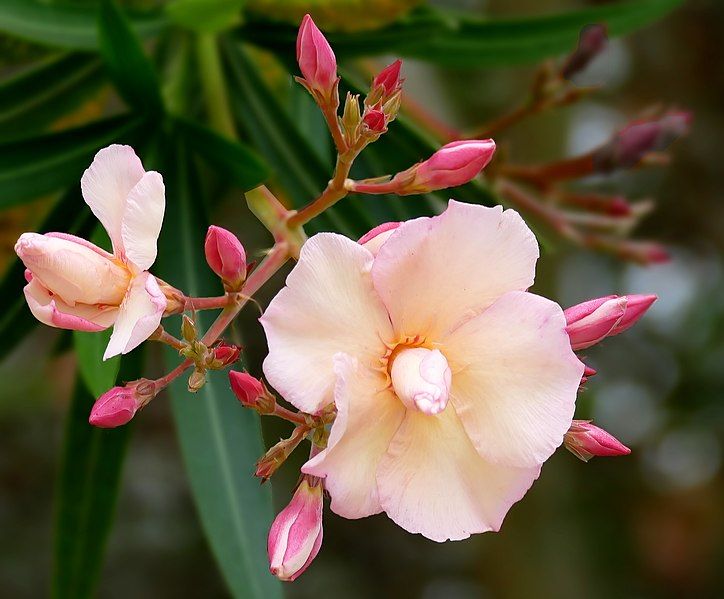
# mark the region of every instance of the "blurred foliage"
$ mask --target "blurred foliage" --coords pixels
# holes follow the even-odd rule
[[[526,70],[502,71],[497,67],[531,64],[570,50],[583,24],[605,20],[614,36],[629,33],[659,18],[681,3],[673,0],[555,4],[559,12],[541,14],[538,3],[520,2],[521,18],[491,1],[486,15],[458,9],[485,4],[457,2],[454,8],[411,1],[176,0],[168,3],[141,0],[120,3],[85,1],[0,0],[0,190],[4,257],[22,229],[60,230],[88,236],[94,224],[79,195],[78,180],[97,149],[113,142],[132,143],[148,167],[160,170],[166,177],[168,206],[157,274],[182,289],[215,292],[202,260],[200,241],[210,217],[234,229],[258,256],[271,242],[240,201],[242,192],[264,181],[291,206],[300,206],[319,193],[328,180],[333,159],[323,126],[308,96],[293,87],[295,23],[306,9],[334,31],[328,36],[343,65],[345,89],[363,90],[366,68],[356,59],[390,54],[416,58],[408,73],[409,91],[435,112],[474,125],[518,100]],[[615,181],[632,195],[659,185],[667,200],[648,226],[682,246],[673,265],[650,271],[560,249],[542,260],[538,288],[566,304],[615,291],[655,291],[663,297],[648,324],[591,352],[591,362],[601,373],[582,397],[579,416],[592,416],[634,447],[637,458],[580,465],[567,455],[556,455],[527,499],[511,511],[502,533],[439,546],[403,532],[380,516],[360,524],[328,515],[324,547],[314,567],[286,591],[291,596],[505,597],[716,596],[722,591],[722,483],[724,296],[721,184],[716,161],[724,83],[712,64],[720,64],[722,8],[696,3],[665,24],[612,49],[609,70],[624,72],[625,89],[614,85],[605,97],[609,108],[593,102],[542,117],[531,126],[513,129],[506,143],[534,160],[571,147],[582,130],[591,148],[623,117],[613,110],[636,110],[658,99],[690,103],[706,124],[665,180],[640,172]],[[128,431],[113,438],[86,426],[89,403],[109,373],[92,371],[98,361],[80,336],[73,357],[50,331],[38,329],[22,298],[23,266],[11,259],[0,285],[3,389],[0,393],[1,485],[10,491],[0,505],[0,522],[19,542],[0,550],[0,585],[9,597],[33,597],[52,584],[57,597],[92,596],[121,480]],[[264,567],[265,531],[272,514],[269,489],[258,489],[250,473],[262,447],[258,419],[237,407],[222,376],[195,398],[181,386],[170,391],[178,440],[206,541],[196,527],[169,425],[168,405],[160,397],[138,421],[120,494],[120,521],[110,539],[109,561],[100,579],[100,596],[273,597],[281,592]],[[348,198],[311,224],[310,231],[335,230],[354,237],[380,222],[434,213],[448,194],[419,197]],[[401,117],[356,166],[355,177],[375,176],[402,168],[428,155],[436,145],[413,120]],[[264,349],[251,309],[235,333],[244,332],[249,366],[256,369]],[[50,567],[50,491],[57,453],[63,453],[57,494],[55,567]],[[458,199],[491,204],[498,200],[482,183],[454,190]],[[143,373],[174,365],[175,356],[148,353]],[[121,379],[133,378],[141,354],[122,359]],[[291,463],[279,482],[281,504],[295,476]],[[211,568],[206,542],[221,569],[227,592]],[[66,417],[65,439],[57,439],[61,412]]]

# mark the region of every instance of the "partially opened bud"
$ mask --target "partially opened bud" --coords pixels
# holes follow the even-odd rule
[[[122,386],[115,386],[99,397],[93,406],[89,418],[89,424],[101,428],[114,428],[128,423],[139,409],[148,403],[156,394],[154,382],[146,379],[141,379]]]
[[[606,431],[584,420],[573,420],[570,428],[564,437],[565,447],[580,459],[586,461],[595,456],[617,456],[630,454],[631,450]]]
[[[331,98],[334,94],[338,79],[336,58],[330,45],[308,13],[303,19],[298,33],[296,46],[297,60],[304,79],[303,81],[311,92],[316,92],[323,98]]]
[[[564,313],[567,323],[566,331],[569,335],[573,349],[578,350],[592,346],[607,337],[621,333],[635,324],[656,300],[658,296],[633,294],[626,296],[607,296],[587,301],[567,309]]]
[[[268,555],[271,573],[280,579],[286,581],[292,581],[302,574],[317,555],[321,546],[323,535],[322,517],[323,507],[323,490],[321,481],[317,478],[305,476],[298,486],[290,503],[276,517],[270,529],[268,539]]]
[[[229,372],[229,379],[232,390],[242,406],[257,410],[260,414],[268,414],[273,412],[276,402],[274,398],[266,389],[262,381],[245,372],[235,371],[233,370]]]
[[[226,288],[232,291],[240,290],[246,277],[246,254],[243,246],[236,236],[228,230],[215,226],[210,226],[207,233],[205,243],[205,253],[207,262],[211,268],[222,280]]]
[[[599,24],[591,24],[582,28],[576,50],[569,56],[561,70],[561,76],[565,79],[569,79],[586,68],[594,58],[604,50],[608,44],[607,30],[605,25]]]
[[[221,342],[212,349],[211,359],[208,365],[209,368],[214,369],[221,369],[234,363],[239,359],[241,351],[241,347],[231,344]]]

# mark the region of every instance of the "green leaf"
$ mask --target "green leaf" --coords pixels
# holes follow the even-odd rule
[[[88,417],[95,398],[78,379],[66,423],[59,478],[57,487],[52,595],[55,599],[85,599],[94,595],[114,514],[123,462],[131,430],[130,425],[112,429],[98,429],[88,424]],[[139,377],[140,358],[137,354],[123,359],[122,378],[126,380]],[[103,378],[111,387],[113,382],[107,372],[93,377],[98,384]],[[86,368],[92,368],[90,361]]]
[[[16,37],[22,38],[39,44],[74,49],[98,49],[97,22],[97,11],[92,7],[55,2],[50,3],[39,0],[0,0],[0,31]],[[131,19],[132,27],[141,37],[146,38],[156,35],[167,27],[166,17],[158,13],[134,15]]]
[[[486,19],[464,14],[453,14],[429,8],[421,8],[387,28],[372,32],[348,33],[331,33],[327,36],[338,57],[353,57],[393,53],[404,57],[417,58],[452,67],[489,67],[535,62],[571,51],[575,46],[581,27],[591,23],[606,23],[612,36],[624,35],[655,21],[681,4],[683,0],[633,0],[625,2],[617,2],[563,13],[510,19]],[[290,26],[269,23],[249,22],[239,31],[244,39],[275,51],[281,57],[293,57],[296,29]]]
[[[77,53],[69,53],[47,59],[0,83],[0,139],[15,138],[44,130],[50,124],[89,98],[105,82],[101,62],[92,55]]]
[[[139,132],[143,123],[140,119],[126,116],[108,118],[75,128],[56,133],[45,134],[23,139],[0,143],[0,188],[2,192],[0,199],[0,209],[28,201],[76,183],[96,152],[102,147],[116,141],[132,141]]]
[[[265,163],[252,149],[241,143],[225,138],[212,130],[196,122],[181,118],[177,118],[177,127],[187,146],[200,156],[213,168],[227,178],[229,182],[240,187],[246,191],[261,184],[269,175],[269,171]]]
[[[266,535],[273,516],[270,489],[259,485],[253,475],[255,462],[264,451],[259,419],[256,414],[241,407],[231,391],[225,372],[212,372],[208,383],[194,396],[187,391],[185,378],[181,377],[171,387],[172,407],[182,453],[199,515],[210,546],[234,598],[274,599],[282,597],[280,583],[269,574],[266,558]],[[200,194],[187,148],[180,137],[174,136],[158,154],[168,159],[161,166],[167,186],[168,197],[175,199],[168,204],[160,245],[158,273],[165,280],[192,295],[214,294],[220,291],[218,279],[211,273],[204,261],[203,244],[207,220],[201,210]],[[170,348],[166,355],[169,369],[179,363],[180,357]],[[205,328],[209,327],[213,314],[199,313],[200,324]]]
[[[96,398],[113,386],[120,367],[121,357],[117,356],[105,361],[102,360],[103,354],[112,333],[112,328],[99,332],[91,332],[73,331],[75,353],[78,360],[79,369],[82,380],[91,394]]]
[[[158,79],[152,64],[145,55],[139,39],[132,29],[129,21],[120,10],[114,0],[103,0],[99,16],[99,30],[100,50],[109,74],[121,95],[130,106],[141,112],[159,113],[163,111],[163,103]]]
[[[216,33],[237,24],[241,18],[241,12],[246,0],[173,0],[166,5],[166,13],[171,20],[181,26],[198,32],[209,33]]]

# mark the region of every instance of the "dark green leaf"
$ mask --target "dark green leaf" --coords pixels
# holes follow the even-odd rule
[[[172,406],[182,453],[201,521],[212,550],[233,596],[237,598],[272,599],[281,597],[281,586],[269,573],[265,554],[267,533],[272,517],[270,488],[259,486],[253,475],[255,461],[264,451],[259,419],[256,414],[241,407],[231,391],[224,372],[211,372],[209,383],[194,396],[187,392],[185,378],[181,377],[171,386]],[[160,246],[158,272],[161,277],[191,295],[206,295],[220,292],[219,282],[206,265],[203,256],[203,241],[207,221],[201,211],[200,192],[193,174],[193,164],[181,139],[175,136],[160,153],[168,159],[160,166],[164,174],[169,199]],[[167,366],[175,366],[181,358],[170,349],[167,353]],[[209,326],[212,315],[200,313],[200,323],[205,328]]]
[[[226,29],[240,21],[240,14],[246,0],[173,0],[166,5],[166,13],[173,22],[191,30],[206,33],[214,33]]]
[[[0,0],[0,31],[18,37],[41,44],[74,49],[98,49],[97,22],[97,11],[92,7],[54,2],[50,3],[39,0]],[[167,25],[166,18],[158,13],[134,16],[131,20],[134,29],[143,38],[159,34]]]
[[[150,60],[145,55],[139,39],[132,29],[129,21],[120,10],[114,0],[103,0],[99,16],[99,30],[100,50],[110,76],[121,95],[130,106],[141,112],[159,113],[164,109],[158,79]]]
[[[88,417],[95,398],[78,379],[66,423],[62,457],[57,491],[52,595],[56,599],[83,599],[93,596],[103,561],[106,543],[113,519],[124,457],[131,429],[130,425],[108,430],[95,428],[88,423]],[[124,380],[138,378],[140,357],[136,354],[123,359],[122,376]],[[103,379],[113,382],[107,374],[94,377],[99,382]]]
[[[581,28],[589,23],[606,23],[612,36],[624,35],[655,21],[681,4],[683,0],[633,0],[625,2],[619,2],[562,13],[512,19],[484,19],[468,15],[450,14],[423,7],[389,27],[373,32],[347,33],[332,33],[327,37],[339,57],[350,57],[393,53],[401,56],[417,58],[453,67],[490,67],[535,62],[570,51],[574,48]],[[281,56],[294,56],[295,28],[289,26],[248,22],[240,32],[244,39],[271,49]]]
[[[75,352],[78,362],[81,379],[91,394],[96,398],[113,386],[119,370],[121,359],[119,355],[103,362],[102,357],[111,335],[112,329],[107,330],[96,333],[73,331]]]
[[[259,185],[267,178],[269,171],[262,159],[251,149],[239,142],[230,140],[202,125],[192,121],[178,118],[177,126],[186,144],[202,157],[209,165],[227,178],[229,182],[242,188],[248,190]]]
[[[88,165],[96,151],[112,142],[133,140],[143,124],[139,119],[125,116],[104,119],[76,128],[0,144],[0,188],[2,192],[0,199],[0,209],[27,201],[68,186],[78,181],[83,171]]]

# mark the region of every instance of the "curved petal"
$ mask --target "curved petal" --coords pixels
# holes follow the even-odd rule
[[[579,385],[584,367],[572,351],[565,329],[566,324],[562,309],[552,301],[527,292],[510,292],[502,297],[480,315],[466,322],[441,341],[441,348],[453,370],[451,401],[475,447],[481,455],[490,461],[518,466],[531,466],[544,462],[562,442],[572,420]]]
[[[515,211],[456,202],[451,200],[446,211],[437,217],[415,219],[402,224],[380,248],[372,270],[374,285],[388,310],[396,332],[408,336],[426,334],[435,341],[465,318],[477,314],[507,291],[527,289],[532,283],[539,251],[534,235]]]
[[[119,309],[115,307],[98,307],[78,303],[73,306],[64,303],[61,298],[52,295],[36,278],[32,278],[24,288],[24,294],[29,307],[34,316],[41,322],[49,326],[64,329],[95,332],[106,329],[114,323]]]
[[[380,502],[383,509],[394,522],[409,532],[421,534],[434,541],[461,540],[475,533],[499,530],[505,516],[513,504],[522,498],[539,475],[541,467],[523,468],[495,465],[482,459],[470,442],[454,410],[449,408],[434,417],[410,409],[380,463],[377,473]]]
[[[148,171],[140,180],[130,192],[128,196],[125,211],[122,218],[121,232],[126,258],[141,271],[147,270],[155,261],[157,254],[157,241],[161,229],[165,208],[165,189],[162,176],[154,171]]]
[[[305,473],[325,478],[325,487],[331,496],[331,509],[339,515],[348,518],[360,518],[381,512],[375,475],[378,464],[403,418],[406,409],[389,389],[384,374],[360,366],[355,359],[345,354],[337,354],[334,358],[334,371],[337,377],[334,394],[338,412],[330,433],[326,449],[309,460],[301,469]]]
[[[372,286],[370,271],[373,258],[369,251],[347,238],[333,233],[320,233],[311,238],[303,245],[299,261],[287,278],[286,285],[271,302],[260,320],[266,333],[270,353],[264,361],[264,373],[271,384],[289,401],[301,410],[312,413],[331,402],[334,383],[333,356],[339,352],[346,352],[358,358],[362,366],[369,366],[378,361],[386,352],[385,341],[391,337],[389,318]]]
[[[114,328],[103,358],[105,360],[116,355],[128,353],[148,338],[158,327],[166,307],[166,299],[159,287],[155,278],[149,272],[143,272],[132,279],[128,292],[121,305]]]
[[[108,260],[112,260],[116,259],[114,255],[89,241],[77,236],[71,234],[60,232],[51,232],[42,234],[48,237],[52,237],[69,241],[82,245],[92,250]]]
[[[114,144],[100,150],[95,156],[90,166],[85,171],[81,179],[81,187],[83,198],[110,236],[115,253],[119,255],[123,254],[123,242],[121,232],[122,221],[128,195],[145,173],[142,163],[130,146]]]

